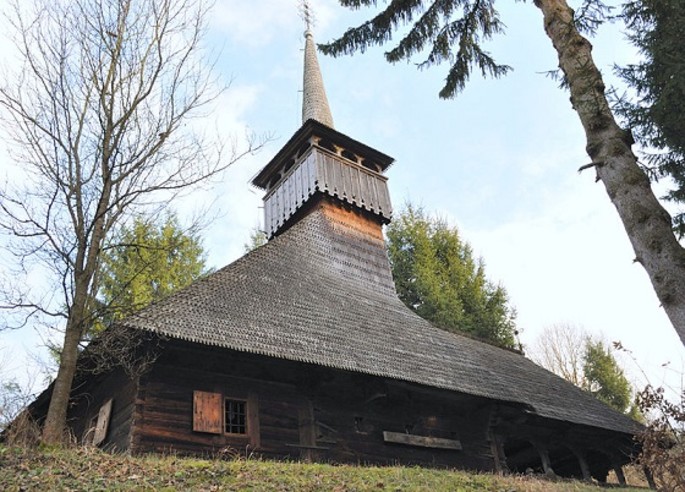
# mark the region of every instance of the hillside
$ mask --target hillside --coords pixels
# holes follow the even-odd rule
[[[172,455],[135,457],[109,454],[93,449],[43,450],[0,447],[0,491],[62,490],[79,491],[117,490],[158,491],[338,491],[449,491],[536,492],[599,491],[604,489],[588,484],[570,481],[554,482],[528,477],[500,477],[487,474],[473,474],[459,471],[435,470],[416,467],[371,467],[272,462],[255,459],[206,459],[184,458]]]

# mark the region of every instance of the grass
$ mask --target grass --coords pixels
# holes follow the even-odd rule
[[[536,492],[598,491],[604,490],[591,484],[575,481],[549,481],[538,478],[517,476],[503,477],[490,474],[414,467],[371,467],[270,461],[255,459],[203,459],[153,455],[141,456],[115,455],[89,448],[55,449],[31,449],[0,446],[0,491],[60,490],[79,491],[287,491],[449,491]],[[625,488],[621,490],[640,490]]]

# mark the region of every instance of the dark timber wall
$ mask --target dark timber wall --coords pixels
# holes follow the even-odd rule
[[[105,441],[100,444],[103,448],[114,451],[124,451],[130,448],[130,435],[136,388],[136,383],[121,370],[116,370],[111,373],[89,378],[86,383],[77,383],[72,391],[72,403],[68,415],[68,420],[75,438],[80,442],[92,440],[93,424],[97,418],[101,407],[110,399],[113,399]]]
[[[335,462],[371,463],[388,464],[398,462],[484,469],[492,469],[494,465],[487,431],[491,404],[486,400],[382,379],[299,363],[178,342],[170,342],[152,370],[141,379],[133,419],[132,452],[167,451],[204,454],[226,449],[239,453],[255,452],[266,457],[312,459]],[[242,436],[193,432],[193,395],[195,391],[220,393],[225,397],[248,401],[248,433]],[[421,440],[423,445],[388,442],[384,439],[384,430]],[[430,447],[435,437],[443,444],[461,443],[461,450],[426,447],[426,437]]]
[[[537,416],[532,408],[522,404],[487,399],[389,379],[191,343],[172,339],[163,341],[159,357],[140,379],[131,379],[121,370],[81,379],[74,388],[68,418],[73,435],[81,442],[91,442],[104,412],[108,415],[106,429],[100,435],[103,441],[93,443],[110,450],[138,453],[161,452],[206,455],[222,452],[231,454],[350,463],[387,464],[412,464],[499,471],[553,473],[568,477],[605,479],[608,471],[627,462],[634,448],[630,435]],[[224,433],[225,399],[244,403],[245,423],[244,433]],[[49,394],[47,390],[30,409],[39,423],[46,412]],[[103,411],[111,401],[110,412]]]

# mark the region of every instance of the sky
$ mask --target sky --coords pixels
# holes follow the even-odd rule
[[[448,66],[419,71],[414,64],[422,58],[391,65],[384,61],[382,48],[340,58],[318,56],[336,129],[397,159],[387,173],[392,201],[397,211],[408,201],[449,222],[484,260],[489,279],[504,286],[517,313],[523,347],[531,347],[543,328],[556,324],[574,324],[607,341],[620,341],[633,355],[618,355],[634,383],[640,387],[649,382],[679,390],[685,366],[685,350],[662,309],[642,268],[634,262],[629,241],[601,183],[595,183],[593,171],[577,172],[588,161],[582,127],[569,102],[569,95],[542,73],[557,67],[556,55],[543,29],[541,15],[531,3],[502,1],[499,8],[507,32],[486,45],[497,60],[515,69],[501,80],[485,80],[476,75],[457,99],[441,101],[438,97]],[[231,84],[205,122],[242,146],[247,132],[270,139],[260,152],[236,162],[212,185],[172,204],[186,219],[206,207],[216,217],[203,232],[209,265],[219,268],[242,256],[251,231],[262,223],[261,192],[250,185],[250,179],[266,164],[301,124],[302,49],[304,28],[295,0],[217,0],[205,41],[216,57],[217,76]],[[348,11],[333,0],[310,0],[315,14],[314,36],[317,42],[327,42],[370,17],[375,10]],[[21,331],[0,333],[0,356],[5,362],[5,376],[34,370],[31,353],[41,352],[42,338],[29,328]],[[616,25],[607,27],[593,41],[595,59],[610,84],[620,84],[610,76],[612,63],[633,63],[637,58]],[[5,149],[1,149],[0,167],[10,166]]]

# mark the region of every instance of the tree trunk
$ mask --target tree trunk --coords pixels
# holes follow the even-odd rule
[[[103,163],[103,185],[93,226],[93,231],[88,244],[82,227],[77,227],[78,234],[82,236],[76,257],[75,284],[74,296],[65,331],[65,337],[60,358],[60,363],[52,394],[42,435],[42,442],[50,444],[58,444],[64,442],[66,435],[66,418],[73,380],[77,369],[78,347],[81,340],[86,331],[86,318],[89,314],[87,308],[90,292],[90,288],[97,269],[98,261],[98,254],[105,236],[106,212],[110,202],[112,183],[108,168]]]
[[[545,29],[558,54],[559,64],[569,83],[573,108],[577,112],[585,130],[587,142],[586,150],[596,171],[619,215],[635,252],[635,261],[641,263],[649,276],[656,294],[678,334],[685,346],[685,251],[678,242],[672,230],[671,217],[660,204],[651,189],[649,179],[637,164],[637,159],[630,148],[633,143],[632,135],[619,127],[611,111],[605,95],[605,85],[591,55],[592,46],[575,28],[572,11],[565,0],[534,0],[536,6],[543,12]]]
[[[53,388],[49,406],[42,434],[42,441],[47,444],[63,444],[67,438],[66,427],[66,421],[68,406],[73,380],[76,370],[78,354],[78,348],[81,337],[80,323],[78,317],[82,318],[82,311],[75,306],[72,310],[66,325],[64,341],[60,357],[59,367]]]

